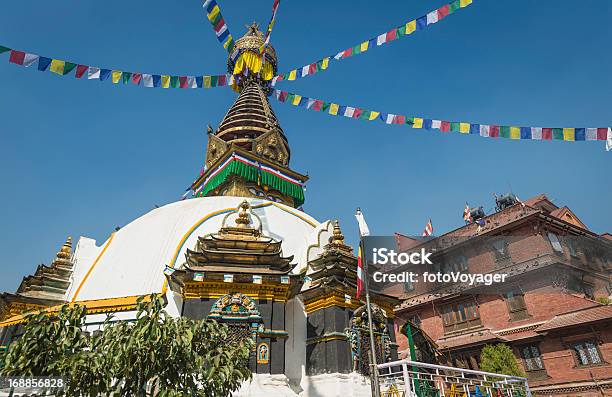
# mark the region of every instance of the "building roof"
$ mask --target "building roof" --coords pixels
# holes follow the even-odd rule
[[[235,212],[240,203],[246,199],[261,223],[262,233],[282,242],[283,255],[294,256],[296,265],[292,273],[299,273],[307,267],[307,262],[318,251],[313,248],[325,245],[331,233],[330,222],[321,224],[307,214],[282,204],[253,198],[223,196],[198,198],[173,203],[153,210],[130,223],[111,235],[101,246],[92,239],[81,237],[75,249],[73,280],[68,292],[68,301],[76,301],[112,298],[164,292],[166,288],[165,266],[181,268],[185,262],[185,253],[196,246],[199,237],[218,232],[225,217],[237,216]]]
[[[499,336],[487,329],[481,329],[470,333],[447,337],[440,338],[436,342],[440,349],[451,349],[459,346],[464,347],[470,345],[475,345],[487,342],[504,342],[508,340]]]
[[[612,320],[612,305],[598,305],[591,307],[577,310],[557,315],[536,329],[536,332],[543,332],[555,329],[568,327],[607,320]]]

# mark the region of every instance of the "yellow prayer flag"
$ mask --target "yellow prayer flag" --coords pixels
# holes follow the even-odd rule
[[[460,0],[460,7],[462,8],[466,7],[472,3],[472,0]]]
[[[303,96],[295,94],[292,101],[292,103],[294,106],[300,105],[299,104]]]
[[[369,119],[370,121],[375,120],[379,117],[380,113],[381,112],[371,111]]]
[[[289,75],[288,80],[293,81],[291,80],[296,80],[297,70],[293,69],[295,70],[290,71]]]
[[[323,70],[327,69],[329,64],[329,59],[331,58],[327,57],[322,60],[322,62],[321,69]]]
[[[211,76],[204,76],[204,88],[211,88]]]
[[[170,81],[171,79],[169,75],[162,75],[161,78],[162,84],[162,88],[169,88],[170,86]]]
[[[573,128],[563,128],[563,136],[565,141],[574,141],[575,139],[575,129]]]
[[[223,44],[224,49],[226,49],[228,48],[230,43],[233,42],[233,38],[231,34],[229,34],[225,42]]]
[[[416,20],[412,20],[406,24],[406,35],[413,33],[416,29]]]
[[[122,75],[122,71],[113,70],[112,73],[112,81],[114,84],[118,84],[120,80]]]
[[[470,130],[470,123],[468,123],[460,122],[459,125],[460,129],[460,133],[465,134],[469,134]]]
[[[208,15],[208,17],[209,21],[213,21],[216,17],[220,10],[218,5],[215,5],[215,6]]]
[[[415,117],[414,119],[413,117],[413,124],[412,128],[416,128],[420,129],[423,128],[423,120],[424,119]]]
[[[64,74],[65,62],[60,60],[53,59],[50,66],[50,71],[57,74],[62,75]]]
[[[329,114],[333,115],[337,115],[339,109],[339,105],[334,103],[331,103],[330,105]]]
[[[511,125],[510,130],[510,139],[520,139],[520,128],[518,127],[512,127]]]
[[[369,41],[364,41],[366,42],[361,43],[360,47],[360,51],[363,52],[367,51],[369,46]]]

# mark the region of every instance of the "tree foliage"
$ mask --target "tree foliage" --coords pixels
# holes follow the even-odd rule
[[[112,393],[116,396],[157,396],[162,397],[195,396],[225,397],[251,377],[248,361],[253,341],[247,339],[234,343],[228,343],[228,327],[213,321],[196,321],[184,318],[173,318],[164,311],[162,298],[154,294],[147,299],[139,299],[136,321],[115,321],[110,316],[106,321],[101,332],[95,332],[91,335],[85,332],[85,307],[64,305],[57,314],[39,313],[28,316],[23,335],[10,345],[0,369],[0,376],[61,376],[68,382],[63,394],[71,396],[95,396]]]
[[[511,348],[505,344],[497,344],[495,345],[487,345],[482,349],[480,357],[480,368],[482,371],[508,375],[514,376],[525,377],[525,374],[520,367],[515,356],[514,355]]]

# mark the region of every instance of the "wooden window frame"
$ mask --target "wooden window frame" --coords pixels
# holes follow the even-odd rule
[[[586,368],[597,367],[602,366],[610,364],[605,361],[600,348],[599,349],[600,341],[597,337],[592,337],[590,338],[584,338],[570,341],[566,342],[567,347],[569,348],[574,359],[575,364],[574,368]],[[586,347],[586,342],[591,342],[595,348],[600,362],[598,363],[589,362],[588,364],[582,364],[578,353],[574,347],[576,345],[582,344]],[[589,361],[591,361],[590,352],[589,354],[587,350],[587,356]]]
[[[477,327],[482,326],[478,305],[475,299],[468,299],[444,304],[440,309],[441,318],[443,323],[444,333],[447,334],[459,333],[463,331],[470,330]],[[465,319],[461,318],[465,315]]]

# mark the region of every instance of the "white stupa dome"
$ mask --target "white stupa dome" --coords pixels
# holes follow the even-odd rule
[[[263,234],[282,242],[283,256],[294,256],[293,263],[297,264],[293,271],[298,274],[306,268],[308,260],[320,252],[320,247],[326,243],[331,231],[331,222],[320,223],[310,216],[294,208],[274,202],[252,198],[222,196],[197,198],[173,203],[155,209],[140,217],[109,236],[103,244],[97,245],[95,240],[84,237],[80,238],[76,247],[73,260],[75,266],[67,300],[72,302],[126,297],[165,292],[166,286],[165,267],[179,267],[184,263],[186,250],[195,246],[198,237],[218,232],[226,215],[233,212],[243,200],[247,200],[253,212],[261,221]]]

